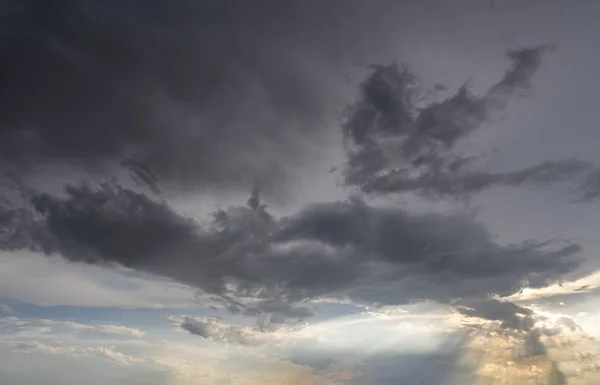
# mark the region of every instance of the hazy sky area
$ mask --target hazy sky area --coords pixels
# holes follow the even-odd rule
[[[600,145],[597,70],[600,2],[591,0],[164,0],[4,0],[0,6],[0,385],[141,385],[365,385],[542,385],[600,384]]]

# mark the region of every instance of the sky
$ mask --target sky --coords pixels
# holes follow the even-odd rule
[[[597,153],[597,52],[598,1],[352,0],[169,0],[6,0],[0,6],[0,378],[2,384],[244,385],[263,384],[333,385],[596,384],[600,379],[600,243],[596,236],[600,215],[600,157]]]

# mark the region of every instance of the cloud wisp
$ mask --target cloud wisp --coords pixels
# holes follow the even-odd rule
[[[557,161],[553,160],[519,170],[503,172],[488,172],[477,167],[478,157],[461,153],[459,143],[506,110],[509,100],[530,90],[532,78],[539,71],[543,57],[553,49],[547,45],[507,52],[507,56],[511,63],[510,67],[496,84],[492,85],[482,96],[474,95],[465,84],[452,96],[429,102],[420,87],[417,76],[408,69],[397,65],[375,66],[370,75],[360,84],[360,98],[348,109],[343,128],[347,141],[347,162],[345,170],[345,182],[373,195],[386,194],[399,194],[411,192],[433,199],[465,198],[496,186],[546,185],[569,181],[576,183],[578,187],[572,189],[576,199],[586,201],[598,198],[597,167],[592,163],[575,159]]]
[[[53,328],[62,327],[67,328],[75,332],[92,332],[111,335],[119,335],[137,337],[142,337],[146,334],[140,329],[117,325],[94,325],[84,324],[68,321],[60,321],[48,319],[30,319],[11,316],[0,318],[0,324],[5,325],[15,325],[23,328],[40,327]]]

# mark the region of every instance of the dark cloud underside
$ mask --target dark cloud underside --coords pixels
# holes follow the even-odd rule
[[[27,247],[48,252],[57,252],[71,260],[93,263],[115,263],[165,276],[226,298],[258,297],[263,300],[255,307],[258,311],[300,318],[311,315],[293,306],[306,299],[330,295],[346,294],[360,302],[398,305],[417,300],[431,299],[450,304],[455,298],[463,298],[476,313],[486,318],[497,319],[501,311],[482,300],[493,294],[510,294],[525,286],[542,286],[559,279],[577,267],[579,246],[568,244],[563,246],[534,242],[505,246],[496,243],[483,226],[467,215],[443,214],[417,215],[408,213],[402,208],[372,207],[359,200],[322,204],[309,207],[292,216],[278,219],[249,207],[233,207],[215,214],[215,221],[209,227],[202,227],[191,219],[181,216],[164,203],[152,201],[142,194],[108,184],[97,187],[67,187],[65,198],[43,194],[33,198],[34,214],[27,211],[5,211],[4,231],[3,246],[10,249]]]

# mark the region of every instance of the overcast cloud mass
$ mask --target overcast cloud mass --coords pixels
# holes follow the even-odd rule
[[[595,212],[600,195],[600,160],[592,143],[598,134],[577,126],[597,125],[592,109],[584,103],[596,89],[580,90],[566,80],[578,52],[590,52],[584,32],[568,29],[577,18],[593,10],[551,2],[7,0],[0,5],[0,247],[6,284],[0,288],[0,326],[9,337],[0,338],[0,349],[85,360],[100,358],[156,376],[171,373],[164,383],[189,384],[201,379],[223,384],[262,382],[263,374],[247,374],[260,366],[273,383],[410,383],[425,381],[415,373],[427,372],[428,364],[439,368],[428,380],[437,385],[499,380],[498,372],[539,383],[582,383],[584,375],[597,375],[595,355],[560,356],[556,347],[565,346],[576,352],[592,332],[579,324],[590,323],[588,311],[559,311],[551,307],[571,301],[558,296],[585,294],[594,299],[598,244],[595,244],[592,218],[563,213]],[[29,306],[173,309],[155,341],[137,324],[99,324],[91,317],[75,321],[61,313],[33,317]],[[137,353],[137,349],[177,349],[165,341],[174,337],[187,356],[176,362]],[[44,283],[54,270],[87,275],[67,291]],[[197,372],[204,353],[217,354],[209,372]],[[513,28],[528,37],[497,44]],[[538,31],[524,21],[525,14],[544,21]],[[102,297],[103,286],[129,294]],[[12,270],[23,276],[22,283],[10,278]],[[554,116],[565,115],[564,122],[552,125]],[[577,98],[583,101],[570,107],[565,101]],[[63,340],[45,340],[54,332]],[[244,367],[238,357],[250,357]]]

